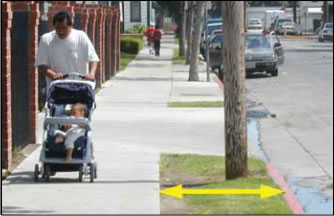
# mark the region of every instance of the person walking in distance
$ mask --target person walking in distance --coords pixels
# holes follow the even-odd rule
[[[155,56],[159,56],[158,57],[160,56],[160,50],[161,40],[162,34],[160,29],[159,28],[158,26],[154,32],[154,44]]]

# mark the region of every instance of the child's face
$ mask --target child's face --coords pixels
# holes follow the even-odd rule
[[[84,111],[77,108],[74,108],[72,111],[72,116],[78,118],[86,116],[85,115]]]

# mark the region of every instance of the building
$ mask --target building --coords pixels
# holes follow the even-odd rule
[[[123,1],[123,23],[124,31],[125,31],[131,28],[136,24],[140,24],[145,26],[154,25],[156,24],[156,3],[153,1]]]

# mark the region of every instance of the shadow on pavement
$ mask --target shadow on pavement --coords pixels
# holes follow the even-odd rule
[[[117,77],[115,78],[114,79],[114,80],[129,81],[169,81],[172,79],[168,78],[160,78],[154,77],[156,78],[151,77],[153,78],[145,77]]]
[[[54,211],[40,210],[25,210],[20,207],[12,206],[3,206],[2,209],[2,213],[7,214],[47,214],[54,213]]]
[[[84,176],[83,178],[83,182],[79,182],[78,179],[78,173],[73,171],[73,175],[68,178],[53,176],[55,177],[50,177],[50,179],[48,182],[43,179],[39,178],[39,182],[35,182],[34,179],[34,172],[30,172],[26,171],[28,172],[21,172],[15,173],[11,175],[5,180],[2,183],[3,186],[10,185],[22,185],[43,184],[59,184],[70,183],[89,184],[127,184],[148,183],[159,183],[159,180],[100,180],[100,181],[97,179],[92,183],[89,182],[89,176]]]

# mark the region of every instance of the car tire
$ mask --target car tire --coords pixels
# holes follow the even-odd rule
[[[270,73],[272,77],[277,77],[278,75],[278,69],[273,69],[275,70],[271,70],[267,72]]]
[[[324,42],[324,39],[319,37],[319,42]]]

